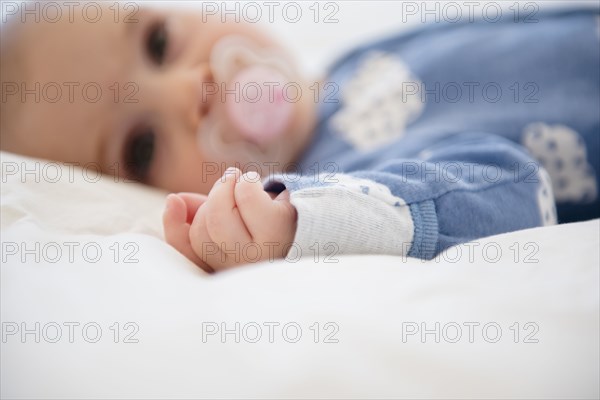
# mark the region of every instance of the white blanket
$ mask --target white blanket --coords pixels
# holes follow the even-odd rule
[[[62,179],[55,182],[48,163],[2,153],[1,383],[2,398],[163,397],[412,397],[481,397],[598,398],[599,394],[599,220],[512,233],[449,249],[440,259],[429,262],[385,256],[338,256],[331,260],[309,257],[297,263],[276,262],[250,266],[212,277],[203,273],[160,239],[160,215],[164,194],[133,184],[117,184],[105,177],[94,183],[80,169],[62,170]],[[22,174],[37,165],[41,173]]]

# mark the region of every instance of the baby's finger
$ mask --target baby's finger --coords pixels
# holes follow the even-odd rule
[[[238,209],[248,231],[255,242],[261,238],[270,237],[269,233],[276,214],[276,208],[273,201],[268,193],[264,190],[258,173],[250,171],[241,177],[235,188],[235,198]]]
[[[191,224],[200,206],[206,202],[208,196],[200,194],[192,193],[182,192],[177,194],[185,203],[187,210],[186,222]]]
[[[240,215],[236,205],[234,194],[236,183],[242,172],[235,168],[226,172],[223,178],[216,183],[209,195],[209,200],[205,205],[206,224],[208,233],[213,242],[217,244],[226,255],[228,260],[227,265],[243,262],[240,258],[239,251],[235,255],[235,251],[243,246],[251,240],[250,235]]]
[[[189,236],[190,224],[186,222],[187,207],[185,201],[175,194],[170,194],[166,200],[166,207],[163,216],[163,223],[165,238],[166,242],[190,260],[207,272],[212,272],[202,260],[198,256],[192,248]]]
[[[190,228],[190,238],[192,247],[197,255],[202,259],[202,261],[210,267],[212,271],[218,271],[224,269],[226,266],[226,257],[221,251],[219,245],[212,240],[207,230],[206,219],[208,207],[212,200],[209,195],[209,198],[203,207],[200,208]]]

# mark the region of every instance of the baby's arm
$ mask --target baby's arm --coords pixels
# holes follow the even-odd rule
[[[422,152],[422,158],[390,160],[377,169],[346,174],[325,174],[308,177],[288,175],[270,177],[266,184],[268,191],[281,193],[277,197],[264,191],[259,179],[242,175],[237,169],[215,184],[208,196],[182,194],[169,196],[164,217],[165,235],[168,242],[206,271],[218,270],[240,264],[274,258],[288,257],[292,259],[318,251],[322,254],[390,254],[429,259],[450,246],[486,236],[532,227],[556,223],[556,214],[550,181],[546,173],[521,146],[495,135],[481,134],[462,134],[446,138]],[[259,246],[262,256],[251,260],[241,257],[243,246]]]
[[[182,193],[169,195],[163,219],[166,241],[207,272],[212,272],[243,264],[276,258],[283,258],[293,239],[295,231],[296,211],[290,203],[288,193],[283,191],[276,197],[264,191],[260,178],[256,173],[248,173],[244,175],[237,169],[229,169],[214,185],[208,196]]]
[[[535,162],[521,146],[495,135],[483,134],[461,134],[445,138],[421,152],[421,158],[389,160],[376,169],[345,174],[322,174],[316,177],[274,176],[266,183],[267,189],[284,186],[290,192],[291,202],[298,212],[297,229],[293,247],[287,257],[291,259],[303,254],[313,254],[317,245],[322,254],[371,253],[401,255],[429,259],[448,247],[482,237],[557,222],[550,182],[545,171]]]

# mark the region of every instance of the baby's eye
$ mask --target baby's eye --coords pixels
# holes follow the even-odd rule
[[[166,27],[164,22],[153,24],[147,37],[146,48],[149,57],[152,61],[158,65],[162,64],[164,60],[166,52],[168,41],[168,37]]]
[[[132,179],[146,183],[154,154],[155,146],[155,133],[151,130],[146,130],[138,133],[133,133],[127,143],[124,150],[124,160],[128,174]]]

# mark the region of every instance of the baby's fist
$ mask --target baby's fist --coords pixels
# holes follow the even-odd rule
[[[289,200],[289,193],[285,191],[276,196],[264,191],[259,175],[255,171],[242,175],[238,169],[233,168],[228,170],[214,185],[207,198],[198,205],[199,202],[181,201],[189,204],[187,212],[188,218],[187,228],[189,240],[174,240],[174,236],[169,234],[175,229],[168,229],[165,220],[165,232],[168,242],[206,271],[216,271],[247,263],[286,257],[294,238],[296,227],[296,211]],[[190,225],[189,215],[195,213]]]

